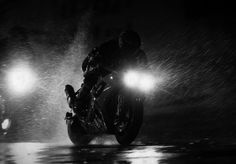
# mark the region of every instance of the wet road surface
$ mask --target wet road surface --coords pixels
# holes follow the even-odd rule
[[[28,142],[24,143],[0,143],[0,158],[1,164],[12,164],[16,163],[23,164],[46,163],[109,163],[136,164],[140,164],[144,163],[151,164],[161,163],[165,164],[194,163],[220,163],[224,164],[229,163],[236,163],[236,146],[211,146],[207,145],[177,146],[140,145],[135,145],[124,147],[117,145],[92,145],[81,147],[77,147],[69,144],[65,144],[33,143]]]

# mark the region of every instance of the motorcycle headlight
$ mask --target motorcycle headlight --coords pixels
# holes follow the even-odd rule
[[[10,128],[11,123],[10,119],[5,119],[2,123],[1,125],[3,130],[6,130]]]
[[[123,80],[126,86],[132,88],[136,88],[142,91],[145,91],[143,92],[149,91],[155,87],[155,79],[151,74],[143,72],[133,71],[129,71],[125,73],[124,76]]]

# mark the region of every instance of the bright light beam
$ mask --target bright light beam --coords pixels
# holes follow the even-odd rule
[[[146,75],[144,74],[140,80],[138,85],[140,90],[145,91],[149,91],[155,88],[155,85],[157,80],[153,77],[150,75]]]
[[[146,72],[140,72],[131,70],[131,71],[126,72],[124,75],[124,82],[126,85],[127,86],[131,88],[136,88],[140,90],[140,91],[147,92],[153,90],[156,86],[162,82],[162,78],[160,77],[158,78],[153,76],[153,75]]]
[[[3,130],[5,130],[9,129],[10,125],[11,125],[11,121],[9,119],[5,119],[2,123],[1,126]]]
[[[20,64],[22,65],[18,65],[9,70],[8,74],[7,75],[7,82],[9,90],[14,94],[19,95],[25,94],[26,93],[32,91],[35,85],[37,79],[35,74],[32,70],[28,65]]]
[[[137,84],[139,80],[139,76],[138,72],[134,71],[130,71],[126,73],[124,77],[124,81],[127,86],[130,87],[135,87]]]

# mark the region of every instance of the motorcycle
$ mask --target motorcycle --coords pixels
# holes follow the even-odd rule
[[[145,99],[145,94],[154,88],[155,82],[154,77],[150,74],[144,71],[129,70],[127,71],[123,71],[117,72],[113,71],[105,76],[100,78],[97,83],[92,89],[90,93],[90,101],[89,106],[85,109],[80,109],[79,112],[73,112],[76,110],[76,106],[71,106],[71,111],[66,113],[66,117],[65,118],[67,126],[68,134],[71,141],[76,145],[85,145],[89,143],[94,137],[103,134],[110,134],[115,135],[116,139],[120,145],[128,145],[132,143],[135,139],[139,131],[142,124],[143,118],[143,112],[144,108],[143,104]],[[79,90],[75,93],[78,94]]]

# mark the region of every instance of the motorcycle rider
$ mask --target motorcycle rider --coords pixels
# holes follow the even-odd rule
[[[136,31],[130,30],[126,30],[122,32],[117,38],[110,40],[93,49],[84,60],[82,64],[82,69],[84,73],[84,78],[83,83],[81,87],[77,93],[76,93],[71,85],[65,85],[65,91],[66,95],[69,106],[75,110],[74,112],[76,113],[82,109],[88,107],[90,99],[89,94],[94,85],[96,84],[100,76],[105,76],[110,72],[107,70],[117,70],[124,67],[128,65],[145,66],[147,65],[147,58],[143,50],[140,49],[141,41],[140,37]]]

